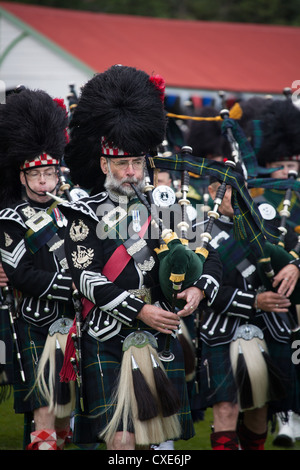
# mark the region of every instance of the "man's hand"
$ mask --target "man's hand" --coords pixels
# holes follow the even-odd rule
[[[203,300],[204,296],[204,292],[198,288],[193,286],[188,288],[177,294],[177,299],[182,299],[186,301],[186,303],[183,309],[178,312],[178,316],[183,317],[187,316],[193,313],[198,306],[201,300]]]
[[[137,318],[143,321],[144,323],[162,333],[170,334],[179,327],[180,320],[177,314],[168,311],[154,305],[145,304],[137,316]]]
[[[288,312],[288,308],[292,305],[291,304],[290,300],[284,296],[272,291],[265,291],[257,295],[257,308],[267,312],[283,313]]]
[[[292,293],[296,285],[300,275],[300,270],[295,265],[291,264],[287,264],[275,275],[273,283],[273,287],[275,288],[278,286],[277,292],[282,295],[289,297]]]
[[[192,314],[204,297],[204,293],[196,287],[192,286],[177,294],[177,298],[180,299],[186,300],[186,303],[183,309],[177,312],[177,314],[167,311],[157,306],[146,304],[141,310],[137,316],[137,318],[141,320],[149,326],[161,332],[170,334],[179,327],[180,321],[180,317],[184,317]]]

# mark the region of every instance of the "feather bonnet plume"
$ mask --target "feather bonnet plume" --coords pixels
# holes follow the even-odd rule
[[[267,163],[286,160],[293,160],[300,161],[300,110],[294,105],[292,100],[274,100],[266,109],[261,116],[261,120],[262,140],[261,145],[257,152],[257,158],[259,165],[263,166]]]
[[[103,137],[115,147],[125,152],[130,156],[137,156],[144,155],[157,147],[164,140],[166,128],[166,115],[163,104],[164,96],[164,81],[159,76],[151,77],[143,71],[128,66],[116,65],[103,72],[96,75],[84,85],[70,124],[70,141],[66,148],[65,157],[66,164],[70,169],[72,182],[88,189],[92,188],[104,181],[104,176],[100,169],[101,141]]]
[[[13,93],[8,96],[5,104],[0,104],[0,163],[1,167],[0,180],[0,203],[2,208],[20,200],[22,196],[22,187],[20,181],[20,167],[27,161],[32,161],[44,153],[59,162],[63,156],[67,138],[66,128],[68,124],[66,111],[59,101],[54,100],[45,92],[41,90],[30,90],[25,88],[18,93]]]

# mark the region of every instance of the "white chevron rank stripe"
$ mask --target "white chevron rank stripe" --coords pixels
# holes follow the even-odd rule
[[[21,259],[24,255],[26,253],[26,249],[24,240],[21,240],[17,246],[16,246],[12,252],[7,251],[3,249],[0,249],[0,251],[2,262],[8,264],[14,268],[16,268],[18,265]]]
[[[80,277],[80,290],[83,294],[86,297],[91,300],[91,302],[95,303],[94,290],[96,286],[98,286],[106,284],[111,284],[111,283],[105,276],[89,271],[83,271],[83,272]]]

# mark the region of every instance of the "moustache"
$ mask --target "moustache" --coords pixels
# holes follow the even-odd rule
[[[121,180],[121,184],[126,183],[131,184],[135,184],[139,183],[139,180],[137,178],[133,177],[126,177]]]

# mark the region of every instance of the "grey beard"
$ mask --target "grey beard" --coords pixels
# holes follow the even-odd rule
[[[104,186],[106,190],[111,191],[120,195],[129,197],[135,196],[135,192],[131,187],[125,186],[127,187],[121,185],[124,183],[133,183],[142,193],[144,190],[144,180],[140,180],[140,181],[135,178],[125,178],[119,181],[110,173],[108,173],[106,179]]]

